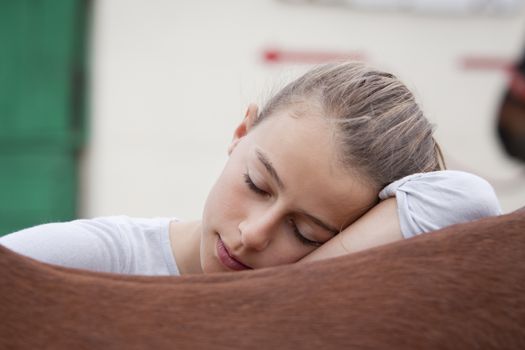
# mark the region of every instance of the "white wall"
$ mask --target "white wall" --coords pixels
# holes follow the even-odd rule
[[[525,183],[523,167],[507,159],[499,147],[494,131],[495,113],[507,76],[498,70],[470,71],[462,69],[461,58],[467,55],[483,55],[514,59],[521,53],[525,30],[525,16],[523,12],[507,17],[455,17],[358,11],[331,6],[304,6],[269,0],[176,0],[106,0],[96,2],[92,54],[92,73],[91,138],[82,163],[81,217],[122,214],[136,216],[175,216],[188,219],[200,217],[205,198],[226,159],[226,150],[236,123],[240,121],[249,102],[262,102],[273,90],[310,66],[306,65],[270,65],[262,61],[262,50],[267,47],[318,51],[363,52],[370,62],[398,74],[415,92],[428,116],[437,126],[436,136],[442,145],[451,168],[467,170],[483,176],[494,184],[505,211],[525,205]]]

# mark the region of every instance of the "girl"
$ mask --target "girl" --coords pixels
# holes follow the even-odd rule
[[[0,243],[22,254],[53,264],[116,273],[153,275],[203,273],[252,269],[333,257],[365,249],[450,225],[500,213],[498,201],[490,185],[478,177],[467,173],[442,170],[441,152],[432,135],[432,126],[423,115],[412,94],[395,76],[355,62],[344,62],[324,65],[311,70],[282,89],[259,111],[256,105],[250,105],[243,120],[236,128],[228,151],[229,157],[222,173],[208,196],[201,221],[185,222],[170,218],[140,219],[124,217],[109,217],[38,226],[3,237]]]

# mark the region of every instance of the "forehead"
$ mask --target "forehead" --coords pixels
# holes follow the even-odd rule
[[[361,215],[363,210],[375,203],[377,196],[377,190],[371,186],[349,165],[343,166],[338,155],[338,149],[335,141],[333,124],[320,117],[309,116],[305,117],[294,117],[284,113],[273,116],[259,125],[250,132],[251,145],[248,151],[251,164],[258,163],[256,151],[265,154],[274,167],[286,188],[283,195],[294,206],[304,211],[320,213],[326,217],[331,218],[332,222],[342,225],[350,218],[357,215]]]

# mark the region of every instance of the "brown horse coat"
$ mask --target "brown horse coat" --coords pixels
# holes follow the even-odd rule
[[[0,246],[0,349],[288,349],[525,349],[525,211],[455,226],[433,233],[343,257],[317,262],[242,272],[174,277],[143,277],[106,274],[56,267],[25,258]]]

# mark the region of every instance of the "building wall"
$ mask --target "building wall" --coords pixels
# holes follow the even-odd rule
[[[501,61],[512,61],[521,54],[525,24],[523,11],[507,16],[440,15],[358,10],[337,6],[303,5],[299,1],[243,0],[204,1],[200,0],[103,0],[95,3],[91,61],[91,120],[89,144],[83,156],[80,215],[85,217],[120,214],[136,216],[173,216],[186,219],[199,218],[207,194],[227,158],[226,151],[234,129],[251,100],[262,104],[272,92],[311,65],[299,62],[269,63],[263,59],[265,50],[274,48],[312,53],[346,53],[359,56],[371,63],[395,73],[413,90],[429,118],[436,126],[436,137],[441,144],[450,168],[471,171],[488,179],[495,187],[505,212],[525,205],[525,167],[510,160],[503,154],[495,133],[496,112],[508,77],[499,67]],[[486,69],[466,69],[464,62],[466,57],[492,57],[498,60]]]

